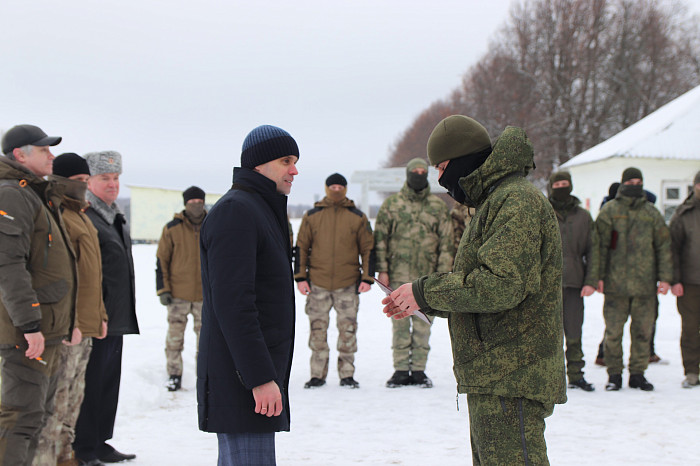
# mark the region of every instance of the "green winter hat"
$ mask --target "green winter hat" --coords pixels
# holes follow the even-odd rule
[[[444,161],[458,158],[491,148],[491,140],[485,128],[478,121],[463,115],[453,115],[444,119],[435,127],[430,136],[427,145],[427,153],[431,165],[435,166]]]
[[[568,181],[571,186],[572,186],[572,182],[571,175],[568,171],[560,171],[552,173],[549,179],[549,186],[551,187],[555,182],[564,180]]]
[[[624,183],[632,179],[638,178],[642,180],[643,180],[643,178],[641,170],[637,168],[633,167],[629,167],[623,171],[621,182]]]
[[[414,169],[419,168],[423,168],[427,170],[429,168],[428,164],[424,159],[420,158],[414,158],[408,162],[406,169],[407,173],[412,172]]]

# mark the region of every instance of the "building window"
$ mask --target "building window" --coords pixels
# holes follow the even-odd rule
[[[666,222],[668,223],[674,212],[684,201],[693,189],[692,185],[689,185],[687,181],[664,180],[662,183],[662,191],[663,197],[661,200],[661,209]]]

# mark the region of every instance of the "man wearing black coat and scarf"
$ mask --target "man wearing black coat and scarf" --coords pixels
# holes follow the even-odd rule
[[[295,141],[285,130],[265,124],[252,130],[243,142],[240,167],[234,167],[232,187],[213,207],[203,223],[201,233],[201,252],[203,299],[202,321],[197,372],[197,387],[199,426],[201,430],[217,433],[219,449],[219,465],[247,464],[275,465],[274,432],[290,430],[288,388],[294,341],[295,310],[291,255],[286,207],[294,176],[298,174],[295,166],[299,158],[299,151]]]

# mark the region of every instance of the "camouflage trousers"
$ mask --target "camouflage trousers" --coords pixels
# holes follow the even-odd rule
[[[608,374],[613,375],[621,374],[624,367],[622,343],[624,328],[627,321],[631,316],[630,333],[631,343],[630,347],[629,374],[643,374],[647,368],[650,354],[650,343],[653,325],[654,325],[657,302],[655,296],[636,297],[612,295],[605,295],[605,299],[603,311],[605,323],[604,350],[604,357]]]
[[[700,285],[684,284],[684,292],[683,296],[677,298],[677,306],[682,322],[680,343],[683,365],[685,374],[698,374],[700,367]]]
[[[431,330],[431,325],[414,316],[399,320],[391,319],[392,325],[392,344],[394,369],[398,371],[424,371],[426,367],[429,350],[430,350],[429,341]]]
[[[338,356],[338,374],[340,378],[353,377],[355,369],[354,359],[357,348],[357,342],[356,337],[359,300],[355,285],[330,291],[317,286],[312,283],[310,293],[307,297],[307,301],[305,311],[310,320],[310,329],[309,346],[312,352],[310,363],[311,377],[325,380],[328,372],[329,352],[329,346],[327,342],[327,334],[331,307],[335,308],[337,315],[338,340],[337,344]]]
[[[75,437],[75,427],[84,395],[85,383],[85,374],[90,353],[92,349],[92,338],[83,338],[80,344],[71,347],[62,345],[60,351],[60,365],[54,404],[54,413],[48,420],[40,435],[37,450],[32,465],[37,466],[55,466],[57,461],[64,461],[70,459],[72,455],[72,444]]]
[[[581,290],[577,288],[567,287],[562,289],[563,305],[563,319],[566,348],[565,352],[567,368],[567,375],[570,382],[581,380],[584,374],[582,369],[586,365],[583,359],[582,342],[582,329],[584,318],[584,301],[580,294]]]
[[[58,380],[59,354],[62,344],[46,347],[40,358],[47,364],[25,357],[26,346],[21,349],[0,349],[0,465],[31,465],[36,451],[40,432],[54,411],[54,397]]]
[[[512,398],[486,394],[470,394],[467,397],[469,412],[470,436],[473,465],[480,466],[523,465],[549,465],[544,434],[545,428],[545,418],[552,414],[554,406],[523,398]]]
[[[181,376],[183,372],[182,352],[184,348],[184,337],[188,318],[188,314],[192,314],[194,331],[196,335],[196,346],[198,354],[200,328],[201,330],[201,319],[202,301],[194,302],[173,298],[173,303],[167,306],[168,312],[168,329],[166,339],[166,346],[165,351],[167,364],[166,365],[168,375],[176,375]]]

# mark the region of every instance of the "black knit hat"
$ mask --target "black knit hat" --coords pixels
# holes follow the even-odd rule
[[[336,184],[342,185],[343,186],[347,186],[347,182],[346,178],[342,175],[338,173],[334,173],[327,178],[325,183],[327,187]]]
[[[633,167],[629,167],[623,171],[621,182],[624,183],[629,180],[637,178],[641,180],[643,180],[643,178],[641,170],[637,168]]]
[[[185,203],[186,205],[188,201],[192,199],[198,199],[205,200],[205,192],[197,186],[192,186],[188,188],[183,192],[184,205]]]
[[[57,156],[53,161],[53,174],[62,177],[69,178],[72,176],[82,174],[91,175],[87,161],[76,153],[64,153]]]
[[[282,129],[271,125],[262,125],[252,130],[246,137],[243,143],[241,158],[241,166],[247,168],[252,168],[277,159],[291,155],[299,157],[299,150],[296,142],[289,133]]]

